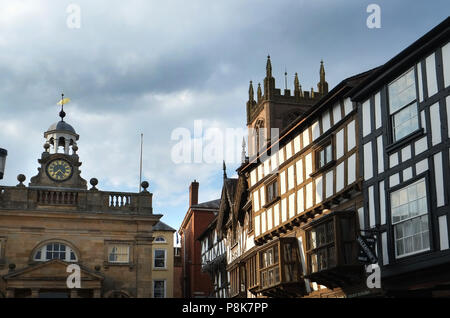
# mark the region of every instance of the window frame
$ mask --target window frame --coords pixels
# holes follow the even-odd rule
[[[104,265],[106,269],[110,266],[130,266],[131,269],[134,265],[133,259],[134,261],[134,242],[132,241],[109,240],[105,240],[104,247]],[[127,263],[121,262],[110,262],[109,259],[109,248],[115,245],[127,245],[128,247],[128,261]]]
[[[316,273],[333,268],[337,266],[337,245],[336,228],[335,219],[331,218],[320,223],[315,226],[311,227],[306,233],[306,251],[307,265],[307,269],[310,274]],[[326,251],[327,268],[319,268],[319,252],[324,250]],[[324,227],[324,233],[326,242],[319,246],[318,243],[317,229]],[[330,259],[329,250],[332,246],[334,249],[334,264],[330,264]],[[333,230],[332,234],[331,241],[328,241],[328,224],[332,224]],[[316,235],[315,241],[315,245],[316,246],[312,247],[311,239],[312,231],[315,231]],[[313,268],[312,255],[316,255],[316,270],[314,271],[311,269]]]
[[[401,143],[401,141],[407,139],[411,135],[416,133],[422,129],[422,125],[420,116],[419,97],[418,88],[419,90],[417,70],[417,65],[414,65],[396,77],[386,85],[386,93],[387,113],[389,118],[389,122],[390,140],[391,144]],[[413,72],[415,91],[415,99],[402,106],[391,113],[391,101],[390,86],[404,76],[412,70]],[[394,117],[402,111],[410,107],[414,107],[415,103],[417,118],[417,128],[411,131],[407,134],[396,140],[395,134],[394,123]]]
[[[409,257],[414,257],[422,254],[431,252],[433,244],[432,227],[431,213],[432,211],[430,199],[430,187],[429,183],[430,181],[429,176],[427,171],[407,181],[396,186],[391,188],[388,193],[389,207],[389,228],[392,240],[390,245],[393,257],[393,259],[399,261]],[[426,201],[427,213],[414,216],[395,223],[393,222],[392,205],[392,194],[403,189],[407,188],[416,183],[420,182],[423,179],[425,185]],[[410,220],[423,217],[423,216],[427,216],[428,232],[428,240],[429,244],[428,248],[405,254],[398,256],[397,254],[396,237],[395,226]]]
[[[167,241],[164,236],[160,235],[158,236],[154,239],[154,243],[157,244],[163,244],[167,243]],[[164,240],[162,241],[158,241],[158,239],[159,239],[161,238]]]
[[[158,270],[163,270],[167,269],[167,249],[161,248],[155,248],[153,251],[153,269]],[[156,262],[157,258],[156,257],[156,252],[159,251],[163,251],[164,253],[164,267],[156,266]],[[161,259],[159,258],[158,258],[159,260]]]
[[[351,209],[346,210],[336,210],[324,215],[317,219],[312,221],[301,227],[304,232],[304,240],[303,245],[305,250],[306,270],[306,277],[321,276],[321,273],[336,270],[350,266],[360,266],[357,256],[359,246],[356,240],[358,233],[358,217],[357,210]],[[333,222],[333,243],[329,242],[314,248],[310,248],[310,239],[309,234],[312,230],[329,222]],[[328,248],[332,243],[334,246],[334,263],[332,267],[327,257],[327,267],[319,270],[319,268],[313,272],[310,259],[310,255],[319,249]],[[325,230],[325,238],[327,234],[327,230]],[[349,226],[346,230],[345,226]]]
[[[268,206],[274,202],[280,197],[279,192],[279,185],[278,178],[274,178],[274,180],[272,180],[265,185],[266,197],[266,201],[267,201],[263,208],[267,206]],[[269,195],[269,189],[272,189],[272,196]]]
[[[153,298],[167,298],[167,280],[165,279],[154,279],[153,282]],[[163,282],[163,288],[164,294],[163,292],[163,297],[155,297],[155,290],[156,290],[155,286],[156,282]]]
[[[130,246],[127,244],[112,244],[108,246],[108,254],[107,252],[108,262],[111,264],[129,264],[130,262]],[[114,248],[118,248],[119,247],[126,247],[127,249],[127,253],[125,254],[118,254],[120,253],[112,254],[117,256],[126,255],[128,256],[128,260],[126,261],[112,261],[110,255],[111,257],[111,253]]]
[[[5,237],[0,237],[0,267],[5,264],[6,259],[5,256],[6,244],[7,238]]]
[[[315,159],[315,165],[316,171],[320,171],[325,169],[331,165],[335,160],[333,143],[331,139],[329,139],[324,143],[317,149],[316,149],[314,153]],[[324,155],[324,162],[321,166],[320,155],[323,151]],[[330,148],[330,160],[328,161],[326,160],[328,152],[327,150],[329,146]]]
[[[31,257],[33,262],[45,262],[56,259],[71,263],[77,263],[79,260],[79,256],[76,250],[68,243],[55,240],[56,241],[47,241],[40,244],[37,248],[33,249]],[[55,250],[47,251],[48,245],[58,244],[65,247],[65,251],[58,250],[58,251]],[[47,253],[65,253],[65,259],[57,258],[53,258],[47,259]],[[75,257],[75,260],[71,260],[72,252]],[[36,258],[38,253],[40,253],[40,258]]]

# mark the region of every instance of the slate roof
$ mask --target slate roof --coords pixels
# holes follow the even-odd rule
[[[64,121],[60,121],[53,124],[48,128],[48,132],[56,130],[61,131],[68,131],[73,133],[76,134],[75,130],[71,125]]]
[[[220,199],[216,199],[216,200],[209,201],[201,203],[194,205],[191,206],[191,208],[196,209],[194,208],[211,209],[219,209],[220,203]]]
[[[153,231],[169,231],[176,232],[176,230],[171,227],[163,222],[161,221],[160,221],[153,226]]]

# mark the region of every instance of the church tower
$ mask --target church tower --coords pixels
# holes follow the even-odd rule
[[[322,97],[328,92],[328,84],[325,80],[325,72],[322,60],[319,73],[320,79],[317,92],[314,91],[312,87],[310,91],[303,91],[300,82],[298,74],[295,72],[294,83],[294,90],[291,96],[291,90],[286,87],[283,93],[275,85],[275,79],[272,74],[272,63],[269,55],[266,64],[266,76],[263,81],[264,89],[258,83],[257,96],[257,100],[255,101],[252,81],[250,82],[249,93],[249,99],[246,106],[247,113],[248,143],[248,152],[250,158],[255,157],[272,138],[276,138],[283,130],[287,128],[292,121],[303,114],[309,109]]]
[[[64,120],[66,114],[64,111],[64,103],[59,114],[61,120],[51,125],[44,134],[46,141],[44,145],[44,150],[38,162],[41,166],[38,169],[38,174],[30,179],[29,187],[49,187],[79,189],[87,190],[87,182],[80,175],[81,171],[79,169],[81,163],[77,154],[78,147],[77,144],[79,137],[74,128]]]

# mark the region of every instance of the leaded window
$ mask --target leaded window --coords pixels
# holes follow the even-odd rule
[[[333,219],[314,228],[308,232],[308,251],[312,251],[308,255],[309,272],[312,273],[318,272],[326,269],[334,267],[336,264],[335,253],[334,230],[334,224]]]

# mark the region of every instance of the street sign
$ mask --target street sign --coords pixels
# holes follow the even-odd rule
[[[369,236],[359,236],[358,235],[357,240],[360,246],[358,257],[359,261],[365,264],[374,264],[378,262],[377,255],[376,257],[375,251],[375,247],[376,241],[375,237]]]

